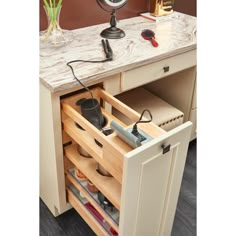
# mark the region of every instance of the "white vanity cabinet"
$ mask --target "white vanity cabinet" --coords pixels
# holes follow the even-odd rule
[[[100,59],[99,55],[104,53],[101,44],[100,32],[106,26],[103,24],[75,30],[73,35],[80,40],[75,40],[65,47],[53,49],[40,49],[40,60],[40,197],[55,217],[73,207],[89,225],[98,236],[111,235],[115,230],[121,236],[170,236],[172,227],[187,153],[189,141],[195,137],[195,132],[192,128],[196,123],[196,108],[194,92],[196,81],[196,18],[177,12],[163,18],[158,22],[153,22],[141,17],[130,18],[119,22],[120,26],[127,33],[125,38],[109,41],[115,55],[112,61],[104,63],[79,63],[73,65],[75,73],[84,84],[95,91],[94,94],[101,100],[102,110],[107,118],[107,126],[113,119],[126,129],[128,126],[112,114],[112,106],[119,110],[135,123],[141,115],[115,98],[115,95],[127,92],[131,89],[143,86],[147,89],[184,113],[184,123],[167,132],[153,123],[139,125],[153,139],[137,148],[133,148],[119,138],[115,133],[105,136],[85,119],[81,115],[74,102],[81,96],[86,96],[83,89],[73,77],[66,63],[71,60],[80,59]],[[117,211],[108,213],[99,203],[96,195],[90,194],[84,183],[75,178],[75,169],[81,171],[91,182],[113,205]],[[159,48],[153,48],[149,41],[141,39],[140,33],[145,27],[154,30],[158,36]],[[102,176],[96,171],[99,162],[113,177]],[[77,149],[78,145],[84,149],[92,158],[85,158],[80,155]],[[98,147],[94,141],[102,142],[103,148]],[[79,124],[84,130],[78,128],[75,123]]]

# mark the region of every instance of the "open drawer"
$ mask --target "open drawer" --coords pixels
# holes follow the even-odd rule
[[[129,145],[118,137],[116,133],[106,136],[81,115],[80,106],[75,105],[81,98],[90,98],[91,96],[89,92],[83,92],[85,93],[78,94],[62,100],[62,110],[65,115],[63,115],[63,129],[73,139],[86,150],[86,152],[90,155],[99,163],[120,183],[122,183],[124,155],[134,149]],[[93,95],[100,103],[100,104],[107,103],[118,110],[134,123],[139,120],[140,114],[136,112],[100,88],[96,88],[91,91]],[[162,134],[166,132],[153,123],[149,123],[145,123],[139,124],[139,128],[153,138],[159,137]],[[110,126],[111,121],[115,121],[124,128],[127,128],[131,126],[123,123],[114,116],[102,108],[102,112],[106,120],[106,124],[104,128]],[[101,145],[97,145],[98,141]]]
[[[81,115],[80,107],[75,103],[82,98],[91,98],[90,92],[83,92],[61,100],[62,112],[63,131],[72,139],[72,144],[65,147],[64,150],[65,160],[70,162],[72,166],[79,169],[95,186],[119,211],[119,221],[114,224],[111,219],[107,219],[121,236],[129,235],[134,236],[153,235],[157,236],[166,235],[170,235],[176,208],[189,142],[191,130],[192,122],[187,122],[167,132],[151,122],[137,125],[144,133],[148,134],[151,138],[148,142],[138,147],[134,148],[120,138],[116,132],[106,136]],[[140,114],[130,108],[100,88],[91,89],[94,98],[96,98],[103,107],[107,103],[128,117],[134,123],[139,120]],[[68,200],[71,204],[81,215],[85,219],[90,218],[90,214],[82,206],[76,199],[69,187],[67,191]],[[102,107],[102,112],[105,117],[106,121],[105,127],[109,127],[112,121],[116,121],[121,126],[125,129],[130,128],[130,125],[125,124]],[[66,164],[65,171],[66,181],[74,185],[76,189],[81,191],[85,196],[89,197],[80,184],[76,182]],[[100,175],[96,170],[97,163],[101,164],[111,175],[111,177],[105,177]],[[101,235],[107,235],[94,226],[92,217],[90,220],[86,221],[97,234],[99,231]],[[78,151],[78,146],[82,147],[92,158],[84,157]],[[99,210],[99,206],[90,199],[95,208]],[[102,145],[98,146],[95,140]],[[105,213],[101,213],[106,217]]]

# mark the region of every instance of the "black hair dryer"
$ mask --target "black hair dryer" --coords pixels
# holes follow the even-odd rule
[[[85,118],[92,124],[97,128],[100,130],[104,127],[105,123],[105,119],[101,111],[101,108],[99,103],[97,99],[92,98],[86,99],[87,98],[82,98],[76,102],[76,105],[80,106],[82,116]]]

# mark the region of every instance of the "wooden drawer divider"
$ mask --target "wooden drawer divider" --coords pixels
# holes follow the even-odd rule
[[[100,175],[96,170],[97,161],[92,158],[87,158],[83,157],[79,154],[77,150],[76,145],[71,145],[65,148],[65,155],[77,168],[81,170],[88,179],[105,195],[118,210],[120,210],[121,190],[121,184],[114,178]]]
[[[79,94],[66,98],[62,100],[62,109],[65,114],[68,117],[63,119],[64,131],[68,134],[77,142],[98,162],[106,169],[110,172],[113,177],[120,183],[122,183],[123,167],[123,159],[124,155],[133,149],[126,143],[117,137],[118,136],[114,133],[108,136],[106,136],[82,116],[80,112],[80,108],[76,104],[77,101],[82,98],[90,98],[91,96],[89,92],[84,92]],[[91,90],[94,97],[102,104],[103,101],[108,103],[124,114],[135,123],[139,118],[140,114],[130,108],[100,88],[96,88]],[[156,137],[164,133],[164,131],[151,122],[147,124],[140,124],[140,127],[151,136]],[[108,127],[110,123],[113,119],[125,128],[128,128],[128,126],[124,124],[118,119],[111,114],[102,109],[103,114],[106,116],[107,122]],[[96,147],[95,139],[103,145],[104,148]],[[74,122],[80,125],[85,131],[81,130],[77,128]]]
[[[73,206],[73,207],[81,216],[86,222],[93,230],[97,235],[102,236],[107,236],[109,235],[105,229],[102,226],[91,214],[85,207],[77,198],[69,188],[67,188],[67,195],[69,203]]]
[[[114,230],[115,229],[117,233],[118,231],[118,226],[111,218],[102,208],[87,192],[75,179],[67,170],[66,175],[66,176],[71,183],[82,193],[85,197],[94,207],[102,216]]]

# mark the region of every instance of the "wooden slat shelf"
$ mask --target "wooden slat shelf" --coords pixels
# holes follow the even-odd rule
[[[83,204],[83,203],[79,201],[72,191],[68,188],[67,189],[67,195],[69,203],[73,206],[74,210],[75,208],[76,210],[86,222],[93,230],[97,235],[102,236],[108,236],[110,235],[103,227],[91,214],[86,208]]]
[[[126,143],[122,141],[122,146],[117,144],[115,141],[108,140],[108,139],[109,138],[104,135],[81,115],[79,111],[79,108],[74,105],[74,104],[67,101],[64,101],[62,104],[63,110],[66,114],[69,117],[75,122],[78,124],[92,136],[97,140],[104,146],[109,146],[114,147],[113,149],[118,151],[118,154],[122,156],[123,155],[128,152],[132,150],[133,148],[131,147]],[[101,108],[103,114],[106,118],[108,124],[104,127],[108,127],[110,126],[110,122],[113,120],[120,124],[121,126],[126,127],[126,125],[114,116],[111,114],[105,111],[105,109]],[[67,118],[63,120],[63,124]],[[73,103],[74,101],[76,99],[73,99]]]
[[[120,210],[121,192],[121,184],[114,178],[100,175],[96,170],[97,163],[95,159],[91,158],[86,158],[80,155],[77,150],[76,145],[71,145],[66,147],[65,148],[65,155],[77,168],[81,170],[84,174],[111,202],[118,210]]]
[[[68,118],[63,121],[64,127],[64,131],[74,140],[81,146],[93,157],[98,161],[101,159],[102,159],[103,154],[102,150],[95,142],[94,138],[87,132],[77,127],[75,123],[72,119]]]
[[[66,174],[66,176],[71,183],[80,191],[83,195],[94,207],[102,216],[114,230],[115,229],[117,233],[118,231],[118,226],[111,217],[106,212],[99,204],[84,188],[75,178],[75,177],[71,175],[69,171],[67,171]]]

